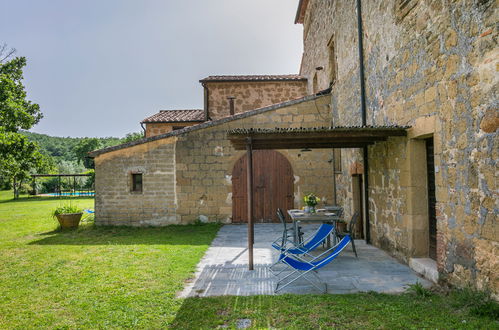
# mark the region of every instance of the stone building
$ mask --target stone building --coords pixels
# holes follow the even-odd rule
[[[434,280],[439,276],[455,284],[489,288],[499,294],[499,242],[497,167],[499,152],[497,133],[499,122],[498,106],[499,54],[497,46],[498,5],[496,1],[379,0],[375,1],[361,1],[363,60],[359,60],[359,43],[356,1],[300,0],[295,23],[303,24],[304,51],[300,74],[308,78],[308,93],[331,87],[331,109],[334,125],[391,125],[410,126],[407,137],[395,137],[369,147],[366,167],[361,150],[343,149],[341,153],[341,171],[334,172],[338,202],[351,212],[367,198],[368,222],[363,225],[364,233],[371,243],[388,251]],[[362,96],[359,76],[361,64],[364,70],[366,120],[362,122]],[[359,192],[359,181],[365,178],[365,170],[368,175],[368,196]]]
[[[298,75],[223,75],[206,77],[200,81],[204,89],[204,109],[178,110],[163,110],[143,120],[141,124],[145,132],[145,138],[166,133],[189,126],[195,125],[205,121],[219,119],[236,114],[295,99],[305,96],[307,92],[307,79]]]
[[[206,121],[205,112],[203,109],[192,109],[188,110],[161,110],[160,112],[146,118],[140,123],[144,129],[144,136],[149,137],[163,134],[189,126],[196,125],[205,121]]]
[[[235,128],[287,128],[332,126],[408,127],[407,136],[393,137],[363,149],[278,150],[260,157],[278,163],[288,181],[280,183],[289,190],[277,192],[287,198],[270,206],[299,205],[304,192],[313,192],[344,207],[347,215],[360,210],[362,218],[358,236],[387,251],[431,279],[443,279],[458,285],[471,285],[481,289],[489,288],[499,296],[499,257],[497,162],[499,155],[497,132],[499,125],[498,103],[499,55],[497,44],[498,5],[492,0],[475,1],[433,0],[389,0],[361,1],[362,9],[358,10],[356,1],[300,0],[295,22],[303,25],[304,50],[299,79],[284,82],[297,85],[280,99],[262,94],[277,92],[278,86],[261,88],[259,93],[241,91],[238,84],[256,84],[256,82],[212,78],[200,81],[205,88],[205,115],[210,121],[122,145],[93,152],[96,168],[96,221],[100,224],[159,225],[190,222],[200,217],[213,221],[238,222],[238,209],[245,206],[236,190],[241,185],[243,152],[235,150],[227,140],[227,130]],[[357,12],[363,25],[358,25]]]
[[[218,119],[238,113],[261,108],[266,106],[283,102],[299,98],[307,94],[307,79],[299,75],[250,75],[244,76],[238,75],[236,76],[209,76],[199,81],[204,88],[204,106],[207,119]]]
[[[247,205],[244,152],[234,150],[225,136],[227,130],[239,127],[315,127],[331,120],[327,96],[305,96],[307,89],[307,79],[297,75],[256,75],[250,76],[211,76],[201,80],[205,95],[205,110],[171,110],[161,111],[143,120],[140,124],[145,125],[145,139],[92,152],[96,166],[96,223],[110,225],[165,225],[177,223],[190,223],[196,220],[231,222],[245,222]],[[256,183],[256,221],[277,221],[276,208],[288,209],[300,205],[304,193],[315,192],[325,202],[332,199],[333,191],[331,163],[334,156],[329,148],[312,153],[293,150],[263,151],[255,152],[254,162],[255,170],[261,172]]]

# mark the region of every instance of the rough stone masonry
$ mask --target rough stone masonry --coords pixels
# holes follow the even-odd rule
[[[497,134],[499,123],[498,105],[499,53],[497,46],[499,7],[496,1],[409,0],[405,1],[362,1],[362,10],[367,113],[367,125],[412,125],[408,138],[392,138],[369,148],[369,213],[372,242],[407,262],[411,257],[428,257],[428,207],[424,139],[433,138],[434,145],[437,227],[437,264],[441,277],[459,285],[471,285],[481,289],[488,288],[499,295],[499,225],[497,217],[499,207],[497,186],[499,150]],[[338,125],[357,125],[361,124],[357,26],[355,1],[302,1],[300,21],[304,24],[304,54],[300,74],[309,78],[309,91],[325,88],[332,82],[331,110],[334,123]],[[343,172],[336,175],[338,198],[344,205],[352,207],[352,177],[349,171],[353,164],[362,163],[361,152],[349,149],[342,152]]]

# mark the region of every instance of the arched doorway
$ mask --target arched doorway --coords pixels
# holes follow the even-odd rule
[[[284,211],[293,208],[294,200],[294,181],[292,168],[288,160],[281,153],[271,150],[255,150],[253,153],[253,162],[254,212],[255,222],[278,222],[275,209],[280,208]],[[247,222],[247,157],[245,154],[235,163],[232,174],[232,223],[242,223]]]

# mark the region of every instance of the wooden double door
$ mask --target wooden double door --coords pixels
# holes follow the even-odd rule
[[[254,208],[253,212],[255,222],[279,222],[276,213],[277,208],[281,208],[284,212],[288,209],[292,209],[294,204],[294,180],[292,167],[288,160],[280,153],[272,150],[255,150],[253,153],[253,188]],[[247,207],[248,203],[247,182],[247,157],[245,154],[235,163],[232,174],[232,223],[242,223],[247,222]]]

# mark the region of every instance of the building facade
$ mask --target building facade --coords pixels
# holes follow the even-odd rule
[[[497,169],[499,154],[497,131],[499,124],[498,104],[499,56],[497,45],[498,6],[496,1],[438,1],[434,0],[384,1],[361,1],[364,79],[367,125],[410,125],[407,138],[391,138],[386,142],[377,143],[368,149],[368,163],[365,169],[361,150],[343,149],[341,153],[341,171],[335,175],[338,204],[345,205],[350,214],[367,197],[368,223],[363,225],[373,244],[384,249],[434,279],[439,276],[459,285],[470,285],[499,292],[499,241]],[[331,86],[331,110],[334,125],[362,125],[359,47],[356,1],[301,0],[295,20],[304,26],[304,52],[300,74],[308,78],[308,91],[312,92]],[[359,193],[358,183],[367,174],[368,179],[367,196]]]

